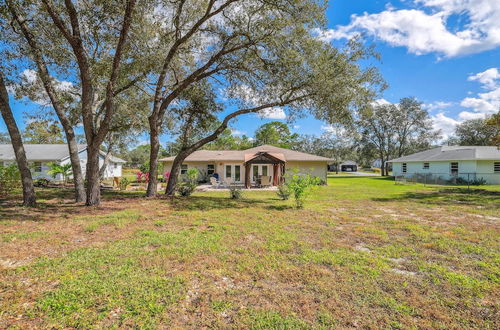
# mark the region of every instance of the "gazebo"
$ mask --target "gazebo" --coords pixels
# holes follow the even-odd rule
[[[260,152],[249,154],[245,154],[245,160],[244,164],[245,168],[245,188],[251,188],[251,165],[266,165],[273,164],[273,176],[272,185],[275,186],[279,185],[281,183],[285,169],[285,165],[286,161],[284,154],[280,153],[272,153],[265,151],[258,151]]]

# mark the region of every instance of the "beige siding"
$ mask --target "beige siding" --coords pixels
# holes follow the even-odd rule
[[[312,176],[318,177],[326,182],[327,178],[327,161],[315,162],[309,162],[291,161],[286,163],[285,168],[286,168],[286,172],[291,174],[295,171],[298,171],[299,174],[308,174]]]

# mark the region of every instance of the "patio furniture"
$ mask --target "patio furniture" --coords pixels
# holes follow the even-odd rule
[[[261,176],[260,181],[261,179],[260,186],[265,187],[270,186],[271,184],[271,177],[269,176]]]
[[[210,181],[211,185],[217,188],[219,187],[220,183],[215,177],[210,177]]]
[[[225,178],[224,180],[224,184],[227,188],[228,187],[233,183],[233,179],[229,177],[227,178]]]

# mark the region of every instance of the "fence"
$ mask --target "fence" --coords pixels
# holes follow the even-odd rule
[[[460,173],[456,174],[444,173],[407,173],[404,175],[399,175],[395,176],[395,184],[416,183],[438,185],[467,185],[500,184],[500,173]]]

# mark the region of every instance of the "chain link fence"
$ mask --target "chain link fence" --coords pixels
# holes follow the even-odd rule
[[[459,173],[455,174],[445,173],[406,173],[408,174],[395,176],[395,183],[397,184],[418,183],[426,185],[469,185],[500,184],[500,173]]]

